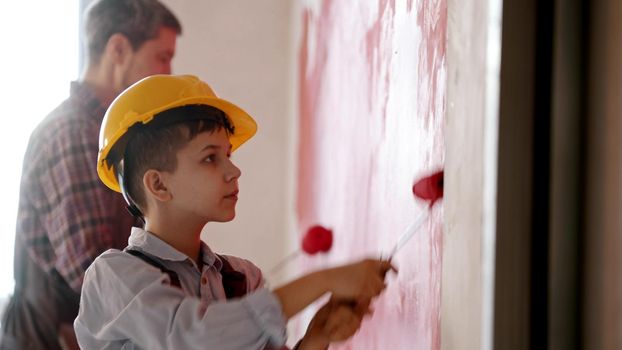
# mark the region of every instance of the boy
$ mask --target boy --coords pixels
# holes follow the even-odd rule
[[[119,95],[106,112],[100,133],[100,150],[97,167],[100,178],[108,187],[123,194],[135,215],[144,218],[144,229],[133,228],[125,251],[110,250],[99,256],[87,271],[82,290],[79,314],[74,324],[82,348],[131,349],[278,349],[285,343],[285,321],[327,292],[333,293],[333,300],[347,300],[352,309],[333,301],[319,311],[298,347],[309,349],[325,349],[329,341],[350,336],[355,331],[370,300],[384,289],[384,275],[392,267],[388,261],[366,260],[355,264],[314,272],[273,291],[264,288],[261,271],[247,260],[214,254],[200,238],[201,229],[210,221],[225,222],[234,219],[241,171],[229,160],[231,153],[255,134],[256,124],[248,114],[233,104],[217,97],[209,86],[195,77],[158,75],[143,79]]]

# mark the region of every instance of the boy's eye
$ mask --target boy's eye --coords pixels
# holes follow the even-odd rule
[[[216,159],[216,155],[213,154],[208,156],[203,160],[206,162],[210,163],[215,161]]]

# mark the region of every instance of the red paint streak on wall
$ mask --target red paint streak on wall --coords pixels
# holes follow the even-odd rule
[[[388,252],[403,230],[427,205],[413,199],[411,188],[416,178],[442,167],[444,150],[442,122],[445,108],[445,56],[446,0],[421,0],[398,4],[393,0],[363,1],[317,0],[302,11],[303,26],[299,63],[300,123],[297,207],[299,232],[316,223],[332,228],[334,232],[333,250],[326,256],[305,257],[300,263],[305,271]],[[425,225],[394,259],[400,270],[399,276],[389,278],[389,287],[375,305],[375,313],[352,340],[336,347],[342,349],[440,349],[440,297],[442,233],[441,229],[442,205],[435,205]]]
[[[445,0],[424,0],[418,2],[417,11],[417,23],[422,31],[422,44],[419,51],[419,74],[424,77],[428,72],[430,76],[428,86],[430,91],[437,91],[437,85],[439,81],[439,74],[441,71],[441,67],[445,62],[447,19],[447,6]],[[424,94],[418,94],[419,103],[427,104],[427,109],[424,114],[427,119],[435,112],[435,108],[437,101],[437,94],[430,94],[429,97]],[[420,86],[419,92],[425,91],[426,86]],[[444,106],[444,98],[442,103]]]

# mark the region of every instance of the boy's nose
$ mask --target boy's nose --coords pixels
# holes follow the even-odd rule
[[[227,182],[237,179],[241,176],[241,171],[234,163],[230,161],[230,165],[225,175],[226,176],[226,180]]]

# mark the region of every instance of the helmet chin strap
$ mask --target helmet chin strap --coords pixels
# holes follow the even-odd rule
[[[138,219],[144,224],[145,222],[143,213],[141,211],[135,203],[131,197],[127,189],[128,187],[126,181],[124,161],[122,159],[117,165],[122,169],[118,169],[117,174],[118,182],[123,196],[127,204],[128,204],[126,208],[131,215]]]

